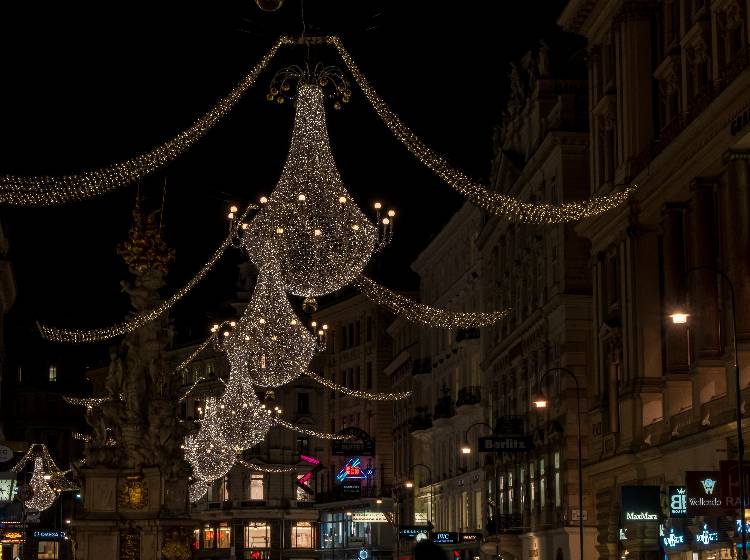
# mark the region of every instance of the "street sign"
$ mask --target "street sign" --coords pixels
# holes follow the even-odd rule
[[[510,453],[525,452],[533,450],[534,446],[530,437],[526,436],[485,436],[478,439],[480,453],[481,452]]]
[[[13,450],[6,446],[0,444],[0,463],[6,462],[12,459],[14,455]]]

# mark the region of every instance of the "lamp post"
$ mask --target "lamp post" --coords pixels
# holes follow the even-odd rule
[[[580,557],[583,560],[584,552],[584,534],[583,511],[583,479],[582,456],[581,421],[580,396],[580,389],[577,377],[570,369],[561,367],[547,369],[541,376],[539,381],[540,395],[533,400],[532,405],[538,409],[546,409],[548,402],[542,391],[543,384],[548,374],[555,372],[564,373],[570,376],[574,383],[576,391],[577,419],[577,436],[578,458],[579,505],[579,535]]]
[[[494,479],[493,483],[494,493],[495,513],[494,517],[495,527],[496,555],[497,559],[500,560],[500,528],[499,494],[497,470],[497,458],[493,454],[493,471]],[[489,429],[492,434],[496,434],[496,430],[489,424],[485,422],[476,422],[468,427],[464,433],[464,442],[461,448],[461,453],[465,455],[470,454],[472,450],[468,438],[468,434],[471,429],[477,426],[484,426]]]
[[[427,465],[422,463],[418,463],[411,466],[409,473],[413,475],[413,472],[416,467],[421,467],[427,470],[429,476],[430,484],[430,495],[429,508],[430,514],[428,518],[428,526],[430,525],[434,527],[432,520],[434,513],[433,506],[434,508],[434,483],[431,468]],[[407,488],[413,488],[414,484],[413,480],[406,480],[404,486]]]
[[[734,286],[727,274],[714,267],[705,265],[689,268],[684,275],[684,280],[687,281],[688,276],[693,272],[700,270],[712,271],[726,281],[729,288],[731,311],[734,363],[734,369],[736,389],[736,417],[738,444],[738,471],[740,490],[740,511],[742,526],[745,527],[746,499],[746,491],[744,473],[744,440],[742,428],[741,385],[736,328],[736,312]],[[689,315],[685,310],[674,311],[670,316],[674,324],[683,324],[687,323]],[[742,551],[742,559],[747,560],[747,536],[744,529],[741,533]]]

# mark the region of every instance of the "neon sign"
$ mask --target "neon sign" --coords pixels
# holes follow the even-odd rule
[[[706,524],[704,524],[702,532],[696,535],[696,540],[704,545],[708,545],[709,543],[718,541],[718,532],[710,532],[708,529]]]
[[[350,458],[339,471],[336,477],[337,481],[340,483],[348,479],[357,479],[359,480],[371,478],[374,474],[374,469],[370,468],[363,468],[360,466],[361,462],[360,458]]]
[[[323,470],[319,460],[316,458],[301,454],[299,457],[301,461],[304,461],[312,466],[311,470],[308,471],[303,474],[298,476],[295,484],[309,494],[314,494],[314,492],[307,483],[309,482],[318,471]]]
[[[684,535],[680,534],[675,534],[674,528],[670,528],[669,535],[665,536],[662,533],[662,540],[665,548],[673,548],[679,545],[684,544]]]

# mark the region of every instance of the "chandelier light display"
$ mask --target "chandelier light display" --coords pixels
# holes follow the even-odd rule
[[[37,457],[34,462],[34,469],[29,485],[33,491],[32,497],[25,502],[25,507],[30,510],[43,511],[49,508],[55,501],[57,495],[52,489],[48,481],[51,475],[45,473],[43,467],[43,462],[41,457]]]
[[[277,473],[294,471],[294,466],[262,466],[242,460],[241,453],[263,442],[272,428],[282,428],[322,439],[348,439],[349,435],[326,433],[281,419],[282,410],[265,405],[257,392],[262,388],[281,388],[304,374],[324,387],[352,397],[378,401],[406,399],[411,393],[381,393],[349,389],[308,370],[314,354],[326,347],[328,325],[306,324],[295,312],[288,295],[304,298],[303,311],[317,311],[317,298],[353,284],[368,299],[407,320],[432,327],[452,329],[485,327],[507,317],[509,310],[482,312],[455,311],[428,306],[381,286],[362,273],[370,258],[392,240],[395,212],[375,203],[375,221],[365,215],[343,183],[332,152],[326,122],[326,97],[337,110],[350,101],[352,93],[342,69],[319,65],[314,68],[293,66],[279,71],[272,79],[267,99],[281,106],[294,100],[295,114],[289,150],[281,175],[272,191],[240,214],[235,206],[229,208],[229,235],[198,274],[162,304],[112,327],[90,330],[63,329],[39,325],[44,337],[63,342],[97,342],[127,334],[162,316],[213,268],[229,246],[242,247],[259,272],[249,304],[240,318],[213,326],[211,336],[177,366],[173,373],[182,372],[211,342],[226,355],[230,372],[223,395],[207,397],[195,432],[184,438],[184,457],[192,466],[193,480],[188,492],[191,503],[204,497],[211,481],[226,475],[235,464],[261,471]],[[241,83],[208,114],[172,140],[146,154],[101,170],[65,177],[0,177],[0,203],[23,205],[46,205],[93,197],[145,176],[171,162],[222,118],[253,83],[280,46],[293,41],[282,37]],[[489,190],[468,178],[415,136],[379,97],[336,37],[328,37],[364,94],[392,133],[425,165],[479,207],[513,222],[560,223],[596,216],[623,203],[633,189],[576,203],[530,203]],[[46,508],[55,500],[55,481],[65,476],[46,464],[43,456],[35,459],[32,483],[39,486],[38,507]],[[100,398],[68,400],[89,409],[103,404]],[[179,400],[184,400],[201,380],[197,379]],[[258,211],[248,220],[251,209]]]
[[[349,284],[363,269],[375,250],[379,240],[378,227],[367,219],[343,184],[332,154],[327,130],[323,88],[316,83],[302,82],[299,87],[290,150],[280,178],[275,188],[268,197],[261,200],[263,204],[246,229],[242,242],[252,261],[262,270],[272,274],[278,270],[279,280],[285,289],[295,295],[312,298],[333,292]],[[392,220],[386,219],[382,225],[390,228]],[[322,77],[317,81],[325,83],[326,78]]]

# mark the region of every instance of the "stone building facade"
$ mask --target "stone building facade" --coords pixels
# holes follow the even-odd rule
[[[737,510],[695,511],[685,520],[670,517],[667,507],[658,512],[664,534],[676,536],[671,547],[659,533],[658,523],[628,523],[621,498],[631,485],[657,487],[665,500],[671,487],[682,487],[693,471],[721,472],[721,461],[737,459],[735,350],[739,358],[740,412],[743,432],[747,438],[746,403],[750,378],[750,319],[745,311],[750,305],[750,176],[748,170],[750,83],[748,68],[748,3],[744,0],[665,0],[661,1],[571,0],[558,20],[564,29],[586,37],[588,45],[590,137],[590,194],[603,194],[628,183],[639,185],[629,205],[577,225],[576,232],[590,240],[591,281],[593,288],[591,322],[593,361],[588,381],[590,426],[586,471],[592,510],[589,516],[597,531],[597,554],[603,558],[655,558],[661,554],[684,558],[736,557],[733,541],[739,540]],[[733,348],[731,315],[733,302],[737,311],[737,349]],[[688,314],[676,325],[670,316],[678,311]]]
[[[512,316],[482,331],[481,364],[485,414],[500,435],[522,433],[531,438],[534,448],[531,452],[498,454],[488,458],[487,487],[490,521],[483,549],[493,559],[498,552],[505,558],[579,558],[578,498],[577,397],[585,411],[587,379],[591,364],[591,282],[589,272],[589,243],[568,224],[539,225],[511,224],[496,217],[488,217],[476,240],[480,269],[481,300],[484,309],[512,308]],[[587,197],[589,183],[585,64],[581,57],[566,57],[574,48],[551,51],[543,44],[537,51],[529,52],[511,74],[511,97],[496,137],[493,178],[495,190],[527,201],[543,200],[558,203]],[[568,368],[577,378],[582,390],[577,394],[573,380],[566,375],[547,375],[543,387],[539,386],[544,373],[554,367]],[[543,389],[551,404],[544,413],[531,411],[532,397]],[[593,528],[584,528],[584,557],[594,557]],[[584,461],[589,460],[588,447],[589,423],[583,416]],[[591,506],[590,496],[584,490],[584,517]],[[472,438],[489,434],[488,428],[478,428]]]

